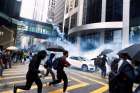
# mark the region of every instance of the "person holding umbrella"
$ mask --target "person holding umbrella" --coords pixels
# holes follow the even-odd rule
[[[131,58],[127,53],[121,53],[120,55],[119,53],[120,61],[118,63],[117,72],[114,76],[112,80],[108,82],[110,82],[111,85],[111,82],[115,82],[114,85],[113,85],[110,87],[114,89],[109,89],[111,90],[110,93],[133,93],[132,88],[133,88],[133,84],[135,80],[135,76],[134,69],[132,65]]]

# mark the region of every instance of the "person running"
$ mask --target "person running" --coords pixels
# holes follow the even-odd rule
[[[49,58],[46,62],[44,66],[46,68],[47,72],[46,71],[46,76],[48,76],[49,72],[51,74],[53,82],[55,79],[55,75],[53,71],[52,72],[53,59],[55,56],[55,54],[53,53],[51,53]]]
[[[39,69],[39,66],[41,62],[41,60],[45,58],[47,54],[46,51],[42,50],[43,51],[39,51],[36,55],[35,54],[29,65],[28,71],[26,75],[26,84],[27,85],[19,86],[14,85],[14,93],[17,93],[17,89],[28,90],[30,89],[34,81],[37,85],[38,89],[38,93],[42,93],[42,83],[38,74],[39,73],[41,72],[37,69]]]
[[[62,56],[60,61],[57,65],[57,70],[56,68],[57,72],[57,80],[54,81],[49,83],[49,87],[50,86],[53,84],[54,85],[60,83],[63,79],[64,83],[63,88],[63,93],[68,93],[66,92],[68,84],[68,79],[66,74],[64,70],[64,67],[69,67],[70,65],[70,64],[66,59],[68,56],[68,51],[64,51],[63,54],[63,56]]]

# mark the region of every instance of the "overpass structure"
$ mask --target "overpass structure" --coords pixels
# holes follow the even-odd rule
[[[52,24],[48,23],[41,22],[29,19],[21,18],[20,21],[25,25],[19,25],[18,27],[18,31],[21,31],[23,34],[35,37],[35,38],[46,39],[49,37],[56,37],[58,34],[54,29]]]

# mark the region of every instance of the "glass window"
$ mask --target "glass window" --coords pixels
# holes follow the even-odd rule
[[[78,57],[70,57],[71,59],[78,60]]]
[[[123,5],[123,0],[107,0],[106,7],[106,21],[122,21]]]
[[[112,30],[107,30],[109,31],[105,31],[105,41],[103,42],[108,43],[114,42],[113,41],[113,35],[114,35]]]
[[[130,35],[129,40],[130,38],[130,43],[139,43],[140,41],[140,26],[134,26],[136,27],[131,27],[130,30]]]
[[[92,23],[101,22],[101,16],[102,4],[102,0],[84,0],[83,14],[83,24],[87,24]]]
[[[83,42],[80,42],[80,46],[82,51],[86,51],[95,49],[100,46],[100,32],[96,32],[94,33],[85,33],[85,34],[81,36],[81,41]]]
[[[78,0],[75,0],[75,7],[79,6],[78,5]]]
[[[73,15],[72,15],[71,19],[71,23],[70,28],[72,28],[76,26],[77,26],[77,13]]]
[[[66,8],[66,13],[70,12],[69,11],[69,5],[67,5]]]
[[[139,13],[140,9],[140,0],[131,0],[130,5],[130,30],[129,34],[130,36],[129,37],[130,43],[139,43],[140,41],[140,11]]]

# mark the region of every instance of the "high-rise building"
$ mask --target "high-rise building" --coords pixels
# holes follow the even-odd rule
[[[65,0],[57,0],[55,5],[54,16],[54,23],[58,25],[62,31],[63,22],[64,16],[65,4]]]
[[[48,19],[52,20],[53,23],[54,21],[54,15],[56,2],[58,0],[49,0],[48,7]]]
[[[74,43],[80,44],[81,49],[86,49],[84,50],[92,49],[96,48],[103,44],[110,44],[114,46],[121,47],[125,47],[130,44],[132,43],[136,43],[140,42],[140,20],[139,22],[140,16],[140,12],[138,12],[140,8],[139,3],[140,5],[140,1],[138,0],[66,0],[65,6],[63,31],[69,36],[69,40]]]
[[[15,43],[16,34],[17,28],[18,23],[19,23],[17,19],[19,18],[20,11],[21,1],[17,0],[9,0],[11,1],[7,0],[0,0],[0,46],[4,46],[2,47],[5,48],[11,45],[14,45]]]

